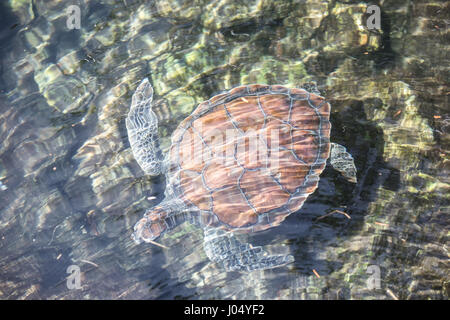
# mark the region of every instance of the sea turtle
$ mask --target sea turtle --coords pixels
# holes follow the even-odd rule
[[[137,242],[151,242],[167,231],[187,220],[204,228],[204,249],[209,259],[220,264],[228,270],[247,271],[277,267],[293,261],[292,255],[268,255],[263,248],[240,242],[234,233],[259,231],[279,225],[288,215],[299,210],[308,196],[317,188],[320,175],[330,154],[330,164],[352,182],[356,182],[356,170],[353,159],[344,147],[330,142],[330,104],[317,92],[276,85],[244,85],[215,96],[199,105],[174,131],[169,153],[164,157],[159,148],[157,118],[152,109],[153,88],[147,79],[143,79],[133,95],[131,106],[126,122],[129,140],[134,157],[145,173],[151,175],[166,174],[165,200],[147,211],[134,227],[133,239]]]

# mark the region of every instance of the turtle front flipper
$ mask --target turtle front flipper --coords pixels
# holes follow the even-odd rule
[[[162,156],[159,148],[158,133],[158,121],[156,115],[152,110],[153,88],[146,77],[138,87],[132,97],[132,103],[126,121],[126,126],[129,140],[133,154],[136,160],[145,173],[152,175],[158,175],[162,173]]]
[[[344,146],[334,143],[330,143],[331,147],[330,162],[334,169],[338,171],[349,181],[353,183],[357,183],[356,170],[357,172],[354,162],[354,160],[351,154],[347,152],[346,148]]]
[[[264,251],[262,247],[254,247],[249,244],[240,242],[232,233],[213,228],[206,228],[204,238],[204,249],[209,259],[223,266],[228,271],[249,271],[269,269],[279,267],[295,261],[292,255],[269,255]]]

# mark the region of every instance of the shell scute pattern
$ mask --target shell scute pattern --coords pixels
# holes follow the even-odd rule
[[[183,201],[198,208],[204,223],[230,230],[256,231],[266,229],[280,223],[292,212],[300,209],[306,199],[317,187],[320,174],[323,170],[330,151],[330,105],[321,97],[301,89],[291,89],[278,85],[250,85],[237,87],[225,93],[217,95],[199,105],[193,113],[183,121],[175,132],[169,156],[170,168],[168,173],[172,183]],[[256,155],[250,150],[252,146],[258,151]],[[277,165],[272,165],[275,158]]]

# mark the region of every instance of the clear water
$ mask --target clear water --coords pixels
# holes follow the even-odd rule
[[[448,219],[449,207],[449,55],[448,36],[449,4],[445,1],[382,1],[379,30],[367,30],[366,1],[281,1],[185,0],[55,1],[25,0],[0,3],[1,76],[0,81],[0,299],[214,299],[449,299]],[[235,85],[261,83],[297,86],[314,81],[332,106],[332,140],[346,146],[356,160],[359,182],[355,187],[329,168],[323,172],[318,189],[310,196],[302,209],[277,227],[245,237],[255,245],[263,245],[273,252],[291,253],[296,261],[286,267],[249,273],[227,272],[208,260],[202,249],[202,229],[185,224],[159,240],[167,249],[149,245],[135,245],[130,238],[133,225],[145,211],[163,198],[165,179],[145,176],[131,155],[124,122],[132,94],[139,80],[148,76],[155,88],[155,109],[160,120],[161,145],[167,149],[172,131],[200,102]],[[67,10],[71,3],[80,6],[80,29],[69,30]],[[71,290],[68,266],[80,267],[80,288]]]

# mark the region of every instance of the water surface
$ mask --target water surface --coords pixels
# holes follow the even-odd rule
[[[449,55],[448,36],[449,4],[445,1],[382,1],[379,30],[367,29],[366,1],[239,1],[227,0],[171,1],[167,0],[47,1],[4,1],[0,6],[1,72],[0,91],[0,299],[346,299],[449,299],[448,239],[449,187]],[[278,227],[244,237],[256,245],[263,245],[273,252],[292,253],[296,262],[282,268],[249,273],[227,272],[209,261],[203,251],[202,229],[186,224],[159,240],[167,249],[149,245],[136,245],[129,239],[134,224],[146,210],[163,199],[165,178],[145,176],[132,156],[124,122],[135,86],[147,76],[155,88],[155,111],[159,117],[162,148],[168,149],[173,130],[200,102],[234,86],[253,83],[278,84],[295,87],[314,82],[332,105],[332,141],[345,145],[355,158],[359,184],[350,184],[328,167],[322,174],[319,186],[299,212],[290,216]],[[67,7],[74,4],[81,8],[80,30],[67,28]],[[81,289],[68,289],[66,278],[71,264],[81,268]],[[336,209],[350,215],[329,214]]]

